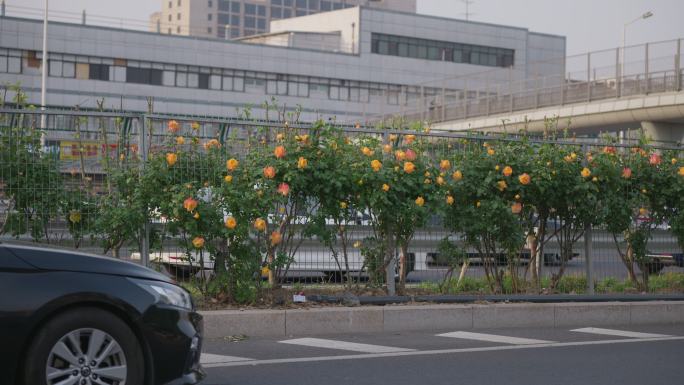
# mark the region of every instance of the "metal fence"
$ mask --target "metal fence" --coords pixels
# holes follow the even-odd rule
[[[203,140],[214,138],[233,138],[224,150],[243,157],[249,150],[245,143],[273,138],[277,130],[307,131],[311,124],[224,119],[198,119],[191,117],[119,112],[91,112],[59,110],[2,109],[0,113],[3,145],[35,133],[35,152],[26,157],[19,170],[11,170],[0,176],[0,236],[3,241],[32,243],[77,249],[146,264],[165,271],[180,280],[190,279],[201,271],[210,272],[214,267],[211,258],[201,263],[181,246],[182,237],[170,235],[166,230],[167,223],[160,219],[149,219],[144,226],[122,234],[103,233],[99,225],[104,199],[115,194],[114,190],[135,187],[139,170],[146,168],[147,156],[162,149],[168,121],[173,118],[186,127],[196,122],[196,135]],[[578,286],[567,288],[568,292],[584,292],[589,282],[598,284],[597,290],[603,290],[606,282],[627,280],[627,271],[618,253],[613,235],[603,229],[595,229],[580,236],[573,247],[573,258],[562,262],[559,244],[553,238],[548,242],[539,269],[542,276],[548,278],[564,269],[564,275],[579,282]],[[425,226],[416,230],[407,255],[407,282],[427,290],[444,281],[447,274],[455,274],[438,254],[438,243],[446,237],[462,243],[462,235],[452,234],[442,226],[438,215],[434,215]],[[292,262],[279,278],[288,283],[333,283],[341,281],[346,270],[344,265],[321,240],[301,234],[295,236],[299,249],[293,254]],[[431,157],[469,149],[473,145],[522,140],[513,136],[391,131],[423,137],[433,143]],[[361,211],[347,226],[347,244],[352,245],[365,241],[374,235],[371,218]],[[678,243],[665,225],[655,230],[648,251],[655,253],[681,253]],[[358,247],[353,246],[348,254],[349,271],[362,282],[368,279],[368,264]],[[525,140],[554,143],[560,146],[579,146],[584,151],[597,151],[605,144],[595,139],[561,139],[529,138]],[[470,265],[464,274],[474,282],[463,290],[470,291],[487,290],[476,283],[484,274],[484,267],[472,249]],[[343,128],[349,138],[387,135],[387,130],[348,126]],[[107,220],[120,222],[122,228],[137,214],[123,202]],[[653,269],[655,274],[684,273],[684,267],[670,265]],[[529,278],[528,259],[523,255],[519,269],[521,276]],[[191,165],[198,181],[205,170],[202,165]],[[22,202],[10,199],[11,188],[21,191]],[[47,115],[47,129],[37,130],[41,114]],[[110,174],[111,170],[128,171],[123,180]],[[627,147],[634,145],[626,138],[623,143],[611,145]],[[617,244],[624,246],[624,239],[618,237]],[[57,189],[61,189],[66,193],[56,196]],[[128,187],[116,186],[127,182]]]

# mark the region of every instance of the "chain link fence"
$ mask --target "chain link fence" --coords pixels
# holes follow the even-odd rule
[[[174,120],[186,135],[174,144],[185,151],[205,152],[209,142],[217,139],[223,153],[240,161],[276,142],[280,133],[290,133],[300,139],[311,133],[311,124],[233,119],[214,119],[119,112],[13,109],[0,109],[2,164],[0,171],[0,240],[75,249],[144,264],[165,272],[181,282],[209,276],[216,270],[214,256],[202,250],[188,248],[192,234],[172,230],[175,220],[160,214],[155,207],[141,207],[134,199],[140,187],[141,177],[154,157],[169,151],[169,121]],[[488,253],[488,258],[466,241],[466,235],[450,230],[441,211],[431,208],[424,222],[410,234],[407,248],[393,242],[388,253],[393,256],[386,266],[376,267],[368,243],[380,238],[372,211],[360,209],[347,216],[343,224],[328,217],[324,222],[333,235],[332,241],[307,232],[307,226],[320,204],[311,200],[311,207],[297,207],[289,217],[292,231],[287,250],[283,249],[287,262],[275,269],[262,250],[255,250],[250,268],[281,283],[294,285],[355,283],[362,286],[373,282],[373,273],[383,268],[405,277],[407,287],[433,292],[488,292],[486,279],[494,268],[503,278],[503,292],[511,291],[511,275],[526,283],[538,274],[541,278],[535,290],[545,290],[555,278],[563,277],[553,288],[558,292],[577,293],[637,290],[629,285],[629,270],[621,256],[626,246],[625,238],[599,226],[589,231],[573,228],[570,238],[561,238],[559,234],[568,229],[558,217],[550,215],[546,224],[543,252],[534,259],[535,242],[529,237],[513,260],[503,252]],[[607,146],[626,152],[638,145],[636,139],[622,138],[620,142],[604,143],[605,139],[559,138],[538,138],[461,133],[436,133],[344,126],[339,128],[351,144],[362,143],[370,138],[386,144],[392,135],[416,136],[423,145],[423,155],[432,163],[490,145],[496,147],[504,143],[548,144],[575,149],[579,153],[599,153]],[[666,222],[653,226],[647,250],[651,262],[631,267],[638,273],[646,267],[654,277],[684,274],[684,261],[679,244]],[[200,201],[211,201],[215,164],[179,159],[176,167],[183,172],[174,182],[179,185],[195,183],[194,189]],[[462,254],[457,263],[447,255],[444,238]],[[292,206],[284,204],[268,214],[268,223]],[[667,279],[657,289],[682,290]],[[47,116],[47,129],[37,129],[42,115]],[[668,147],[663,144],[660,151],[680,151],[680,147]],[[562,240],[572,239],[568,249],[563,250]],[[230,214],[224,211],[218,221],[226,221]]]

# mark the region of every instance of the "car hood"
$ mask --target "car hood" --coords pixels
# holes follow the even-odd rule
[[[64,271],[104,274],[126,276],[161,281],[172,282],[169,278],[164,275],[153,270],[130,262],[123,261],[112,258],[64,250],[12,245],[0,245],[0,247],[5,247],[18,257],[27,263],[41,270]]]

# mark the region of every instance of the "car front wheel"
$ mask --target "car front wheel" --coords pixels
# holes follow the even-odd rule
[[[117,385],[133,385],[142,384],[144,379],[144,363],[141,349],[136,337],[127,324],[110,312],[95,308],[84,308],[70,311],[59,315],[47,322],[35,337],[25,360],[25,378],[27,384],[66,385],[94,385],[98,384]]]

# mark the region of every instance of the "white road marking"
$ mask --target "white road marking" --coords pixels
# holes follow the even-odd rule
[[[466,339],[482,341],[519,345],[542,344],[554,343],[552,341],[540,340],[505,336],[499,335],[487,334],[459,331],[442,334],[438,334],[437,336],[444,337]]]
[[[590,341],[574,342],[554,343],[530,345],[511,345],[490,347],[476,348],[453,349],[418,351],[411,351],[387,353],[347,355],[294,358],[262,360],[210,364],[202,365],[206,368],[216,367],[251,366],[261,365],[316,362],[346,360],[354,360],[378,358],[436,355],[511,350],[583,346],[617,344],[684,340],[684,337],[666,337],[661,338],[624,339],[616,340]]]
[[[280,343],[297,345],[321,348],[352,351],[357,352],[377,354],[382,353],[405,352],[410,351],[414,351],[413,349],[409,349],[367,344],[355,343],[335,340],[312,338],[301,338],[289,340],[279,341]]]
[[[236,362],[252,361],[254,359],[248,358],[231,356],[212,354],[206,353],[202,353],[200,359],[200,363],[204,365],[205,364],[222,364]]]
[[[646,333],[609,329],[586,327],[588,328],[583,328],[571,330],[571,331],[576,332],[604,335],[617,336],[635,338],[656,338],[671,337],[668,335]]]

